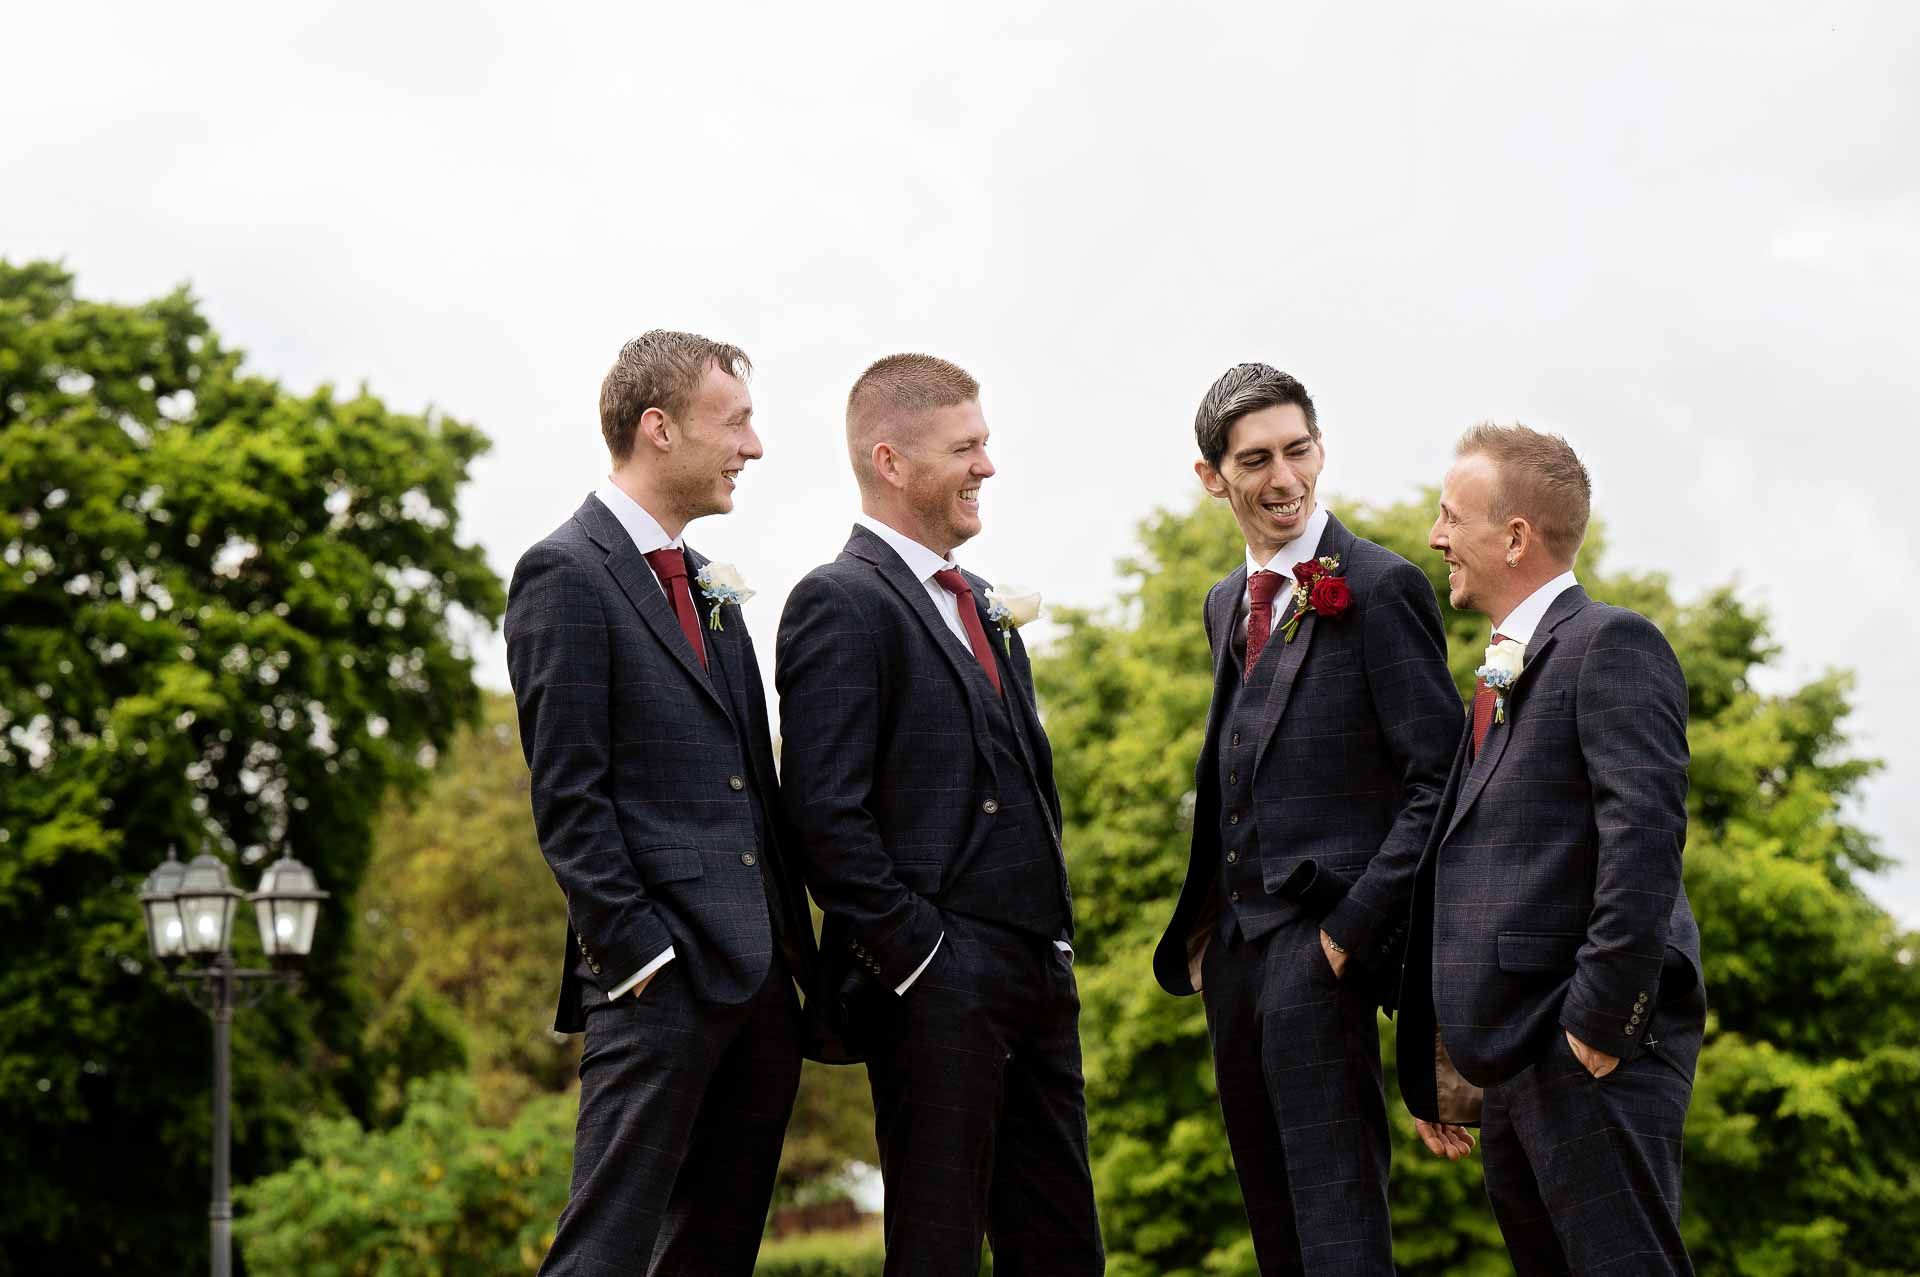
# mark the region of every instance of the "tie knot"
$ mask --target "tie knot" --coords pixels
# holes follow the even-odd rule
[[[1249,595],[1253,604],[1261,606],[1270,606],[1284,584],[1291,579],[1269,570],[1261,570],[1251,575],[1248,580]]]
[[[1496,646],[1503,643],[1512,641],[1497,631],[1492,634],[1491,644]]]
[[[963,599],[971,596],[972,592],[971,586],[961,572],[954,567],[940,570],[933,574],[933,580],[951,594]]]
[[[687,573],[684,552],[680,549],[669,546],[646,553],[644,556],[651,568],[664,585],[676,579],[687,579]]]

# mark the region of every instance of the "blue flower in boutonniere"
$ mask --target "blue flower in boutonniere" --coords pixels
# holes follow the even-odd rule
[[[988,619],[1001,629],[1005,649],[1010,656],[1012,630],[1037,619],[1041,611],[1041,595],[1037,592],[1010,586],[1004,590],[989,588],[986,593]]]
[[[722,630],[721,607],[727,604],[742,605],[754,597],[755,591],[747,587],[742,574],[733,565],[710,561],[697,573],[696,582],[704,595],[712,604],[709,617],[709,629]]]
[[[1476,678],[1496,692],[1493,722],[1502,724],[1505,720],[1504,709],[1507,692],[1524,668],[1526,644],[1512,640],[1506,640],[1488,646],[1485,651],[1484,662],[1475,672]]]

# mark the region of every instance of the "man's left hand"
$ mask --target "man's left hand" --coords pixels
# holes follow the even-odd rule
[[[1606,1054],[1585,1044],[1569,1030],[1563,1030],[1575,1058],[1595,1079],[1604,1078],[1619,1066],[1619,1057]]]
[[[1319,933],[1320,946],[1337,979],[1342,977],[1349,958],[1348,952],[1337,944],[1327,932],[1322,929]]]

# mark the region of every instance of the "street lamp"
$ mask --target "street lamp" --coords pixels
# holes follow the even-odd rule
[[[182,866],[170,848],[167,859],[144,882],[139,896],[153,951],[195,1003],[210,1014],[213,1024],[213,1158],[211,1224],[211,1271],[214,1277],[231,1277],[230,1118],[230,1030],[234,1007],[252,1003],[272,984],[294,985],[299,981],[298,966],[310,951],[320,905],[330,894],[319,889],[310,868],[286,854],[263,874],[260,889],[249,897],[232,886],[225,864],[204,852]],[[233,917],[242,898],[253,903],[263,947],[276,970],[237,968],[229,951]],[[196,959],[205,965],[181,969],[182,959]]]

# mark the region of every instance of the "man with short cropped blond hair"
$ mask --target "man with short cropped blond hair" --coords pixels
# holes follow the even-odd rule
[[[975,1277],[984,1236],[991,1236],[995,1272],[1070,1277],[1102,1273],[1103,1254],[1092,1194],[1072,948],[1072,912],[1049,744],[1037,713],[1028,655],[1011,615],[989,612],[990,584],[953,561],[956,549],[981,531],[981,486],[995,474],[976,381],[953,362],[911,353],[877,360],[850,392],[846,428],[863,510],[839,559],[811,571],[788,598],[775,655],[784,737],[783,792],[804,853],[807,881],[823,910],[821,990],[868,1061],[885,1193],[886,1273]]]
[[[1590,477],[1566,440],[1519,425],[1479,425],[1461,437],[1429,542],[1446,559],[1452,606],[1486,614],[1494,625],[1435,828],[1418,870],[1401,1002],[1399,1081],[1424,1143],[1441,1156],[1463,1157],[1472,1147],[1464,1126],[1480,1122],[1486,1187],[1518,1274],[1693,1272],[1680,1235],[1682,1134],[1706,1016],[1698,931],[1681,880],[1689,764],[1687,682],[1668,642],[1646,617],[1589,599],[1572,570],[1589,517]]]

